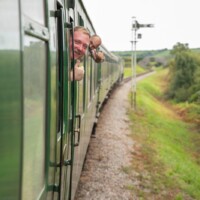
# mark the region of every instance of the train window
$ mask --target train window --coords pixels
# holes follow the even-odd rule
[[[97,88],[98,82],[98,68],[102,67],[101,66],[100,64],[96,64],[94,67],[94,76],[93,80],[94,84],[94,89],[93,87],[94,90],[94,94]]]
[[[83,19],[79,13],[78,14],[78,22],[80,26],[84,26],[84,23]]]
[[[23,72],[23,86],[24,84],[23,93],[23,107],[24,111],[23,116],[23,128],[24,132],[23,139],[23,164],[22,195],[22,199],[26,200],[31,198],[33,199],[37,199],[39,194],[43,191],[45,182],[45,128],[46,98],[46,46],[45,42],[30,36],[24,35],[24,43]]]
[[[74,10],[75,2],[74,0],[66,0],[66,4],[68,9],[71,8],[73,8]]]
[[[44,11],[45,7],[44,9],[44,1],[38,0],[31,1],[29,0],[22,0],[22,4],[23,14],[29,17],[43,25],[45,24]]]
[[[94,62],[92,62],[90,66],[90,101],[91,101],[93,94],[93,88],[92,90],[93,86],[93,72],[94,66]]]
[[[84,109],[84,81],[82,80],[78,82],[79,87],[77,97],[78,95],[78,107],[79,105],[78,112],[80,114],[82,114]],[[84,58],[84,60],[81,64],[81,66],[84,66],[85,60]]]
[[[101,74],[102,72],[101,77],[103,81],[104,79],[105,81],[106,77],[107,72],[106,72],[108,68],[109,67],[102,67],[101,70],[102,70]]]
[[[92,58],[89,58],[88,67],[87,65],[86,72],[86,80],[87,78],[86,82],[87,92],[87,97],[86,95],[87,101],[86,100],[87,104],[88,106],[90,102],[90,83],[91,85],[90,81],[91,67],[90,67],[92,62],[91,59]]]

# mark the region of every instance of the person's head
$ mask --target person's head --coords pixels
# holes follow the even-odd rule
[[[93,35],[92,37],[91,35],[90,41],[90,45],[89,45],[91,50],[98,48],[101,44],[102,43],[101,38],[97,35]]]
[[[78,59],[82,57],[86,52],[88,45],[89,47],[90,39],[90,35],[89,31],[85,28],[81,26],[78,26],[74,28],[74,59]],[[70,52],[71,59],[73,55],[72,48],[72,38],[70,38],[70,47],[71,53]]]

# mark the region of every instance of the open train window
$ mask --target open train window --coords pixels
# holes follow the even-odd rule
[[[84,80],[78,82],[78,86],[79,88],[77,92],[79,93],[77,93],[78,99],[78,111],[81,115],[82,114],[85,108],[84,109],[85,103],[85,93],[84,95],[85,88],[84,90],[85,84],[85,79],[82,79]],[[84,26],[84,22],[83,19],[79,13],[78,14],[78,22],[79,26]],[[82,60],[82,61],[81,65],[84,66],[85,66],[86,60],[85,55]]]
[[[61,126],[63,107],[63,55],[63,28],[62,13],[61,11],[63,7],[61,2],[59,1],[61,0],[57,0],[57,9],[60,13],[60,16],[58,17],[57,24],[57,50],[58,48],[57,55],[57,92],[57,133],[61,134],[60,133]]]

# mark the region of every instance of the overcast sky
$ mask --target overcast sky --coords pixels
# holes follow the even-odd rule
[[[190,48],[200,47],[200,0],[125,0],[121,1],[117,0],[82,0],[98,34],[101,36],[104,45],[110,50],[120,51],[131,50],[132,30],[131,32],[132,17],[134,16],[140,24],[154,24],[154,28],[142,28],[137,31],[142,34],[142,39],[139,39],[137,45],[137,50],[153,50],[166,48],[171,49],[177,42],[188,43]]]

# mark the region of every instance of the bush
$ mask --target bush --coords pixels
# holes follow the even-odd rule
[[[189,97],[189,102],[195,102],[200,103],[200,91],[195,92],[197,93],[192,94],[190,98]]]
[[[181,88],[180,88],[175,91],[175,95],[174,96],[176,101],[179,102],[187,101],[189,96],[189,91],[183,87]]]

